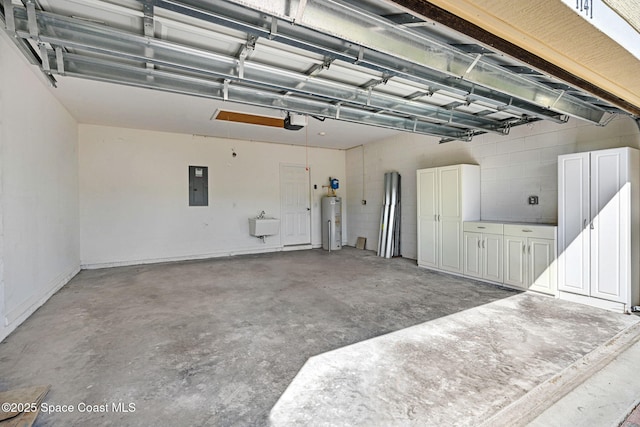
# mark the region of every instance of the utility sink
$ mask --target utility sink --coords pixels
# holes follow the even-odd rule
[[[266,236],[275,235],[279,233],[280,221],[279,219],[271,218],[250,218],[249,221],[250,231],[250,235],[258,237]]]

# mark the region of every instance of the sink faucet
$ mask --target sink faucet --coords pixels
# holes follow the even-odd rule
[[[262,211],[261,212],[257,218],[260,219],[264,219],[265,215],[265,211],[264,210]]]

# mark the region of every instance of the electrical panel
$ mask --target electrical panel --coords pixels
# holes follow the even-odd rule
[[[208,206],[208,167],[200,166],[189,166],[189,206]]]

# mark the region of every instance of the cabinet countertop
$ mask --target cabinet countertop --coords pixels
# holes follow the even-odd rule
[[[557,227],[557,224],[551,223],[539,223],[529,222],[511,221],[489,220],[472,220],[463,222],[470,223],[475,223],[498,224],[509,225],[524,226],[540,226]]]

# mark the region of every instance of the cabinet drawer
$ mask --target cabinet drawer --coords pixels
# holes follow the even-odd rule
[[[488,233],[492,234],[496,234],[503,235],[503,224],[499,223],[479,222],[473,221],[468,222],[464,222],[464,231],[469,232]]]
[[[541,238],[550,239],[555,239],[555,234],[556,226],[544,225],[516,224],[504,224],[504,235],[527,237]]]

